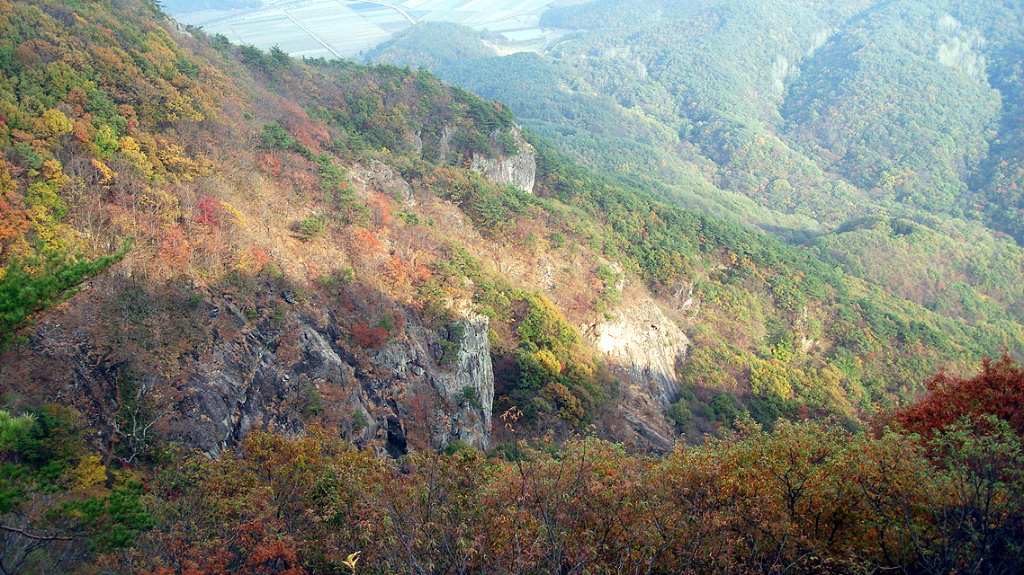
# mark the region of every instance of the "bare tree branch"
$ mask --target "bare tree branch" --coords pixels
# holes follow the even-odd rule
[[[22,529],[0,524],[0,530],[16,533],[30,539],[41,541],[70,541],[75,539],[77,537],[71,536],[47,535],[36,535]]]

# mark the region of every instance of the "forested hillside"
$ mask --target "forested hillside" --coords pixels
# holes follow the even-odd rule
[[[50,400],[67,377],[81,382],[68,401],[139,451],[162,432],[220,453],[256,426],[296,431],[325,418],[355,439],[394,452],[461,441],[488,446],[491,415],[515,408],[534,429],[567,432],[595,423],[604,435],[665,449],[672,428],[694,440],[749,415],[770,429],[779,420],[836,415],[853,428],[868,414],[915,398],[930,373],[969,370],[983,358],[1021,350],[1021,250],[971,221],[952,218],[944,207],[927,214],[907,198],[876,198],[815,158],[841,137],[809,143],[820,131],[790,119],[800,98],[815,102],[830,69],[807,66],[796,85],[782,82],[794,72],[703,79],[695,70],[728,66],[694,61],[677,43],[651,49],[653,39],[683,29],[701,58],[776,58],[742,41],[776,18],[793,18],[792,41],[779,58],[828,60],[845,45],[811,31],[849,22],[851,38],[875,35],[888,14],[766,5],[751,11],[672,8],[657,23],[629,22],[560,45],[560,59],[526,55],[494,60],[507,88],[528,89],[511,74],[554,83],[573,61],[575,82],[609,93],[615,75],[589,60],[630,61],[668,95],[648,99],[677,105],[658,114],[625,109],[625,91],[608,100],[573,90],[563,102],[546,100],[550,129],[566,110],[586,110],[600,126],[602,109],[623,121],[619,140],[675,157],[676,167],[704,183],[687,192],[711,213],[689,208],[678,182],[619,169],[586,169],[537,136],[523,141],[510,110],[408,68],[325,61],[296,62],[277,50],[268,53],[164,26],[156,9],[131,4],[122,23],[106,7],[16,3],[6,9],[4,88],[5,265],[4,384],[18,403]],[[741,201],[722,182],[757,179],[759,171],[801,167],[812,176],[790,195],[813,198],[816,183],[860,197],[841,225],[795,246],[740,224],[775,218],[751,201],[779,204],[776,184]],[[619,360],[603,333],[637,333],[637,309],[669,331],[643,359]],[[635,136],[640,129],[665,130],[676,115],[689,122],[674,150]],[[504,162],[530,174],[528,193],[479,176]],[[42,312],[124,257],[53,318]],[[550,16],[583,20],[600,1]],[[976,164],[965,140],[949,157]],[[122,416],[157,435],[126,433]],[[649,54],[624,45],[621,29],[628,31]],[[604,46],[605,56],[583,52],[586,40]],[[761,97],[745,100],[729,89],[734,84]],[[435,421],[431,410],[456,419],[450,428]],[[772,135],[768,121],[778,121],[791,135]],[[887,152],[878,142],[863,150]]]
[[[544,24],[577,31],[546,53],[467,59],[436,66],[437,73],[478,93],[507,102],[527,126],[594,169],[627,186],[642,188],[668,203],[696,209],[802,246],[802,252],[863,281],[876,293],[888,293],[972,325],[1022,321],[1024,251],[1010,237],[1020,204],[1011,172],[1019,170],[1018,111],[1022,104],[1018,53],[1023,45],[1019,3],[895,2],[635,2],[600,0],[547,11]],[[391,59],[396,52],[430,54],[435,47],[411,34],[384,45],[371,58]],[[830,352],[836,361],[853,345],[850,339]]]
[[[180,27],[147,0],[0,1],[0,572],[238,573],[867,572],[871,571],[1014,573],[1021,565],[1021,372],[1010,357],[1024,349],[1021,247],[994,227],[1014,200],[993,185],[1009,185],[1013,141],[1014,23],[996,9],[973,18],[917,2],[874,4],[592,2],[548,13],[553,22],[580,30],[550,53],[491,59],[464,30],[426,28],[385,49],[509,100],[495,103],[413,67],[295,59]],[[893,83],[888,57],[920,76],[920,84]],[[898,131],[860,123],[898,117],[908,122]],[[444,49],[418,45],[459,36]],[[976,35],[999,22],[990,44]],[[903,38],[930,22],[934,34]],[[857,74],[835,72],[857,58]]]
[[[578,31],[533,63],[522,54],[521,82],[505,83],[490,68],[502,71],[510,65],[499,60],[474,58],[438,67],[439,73],[483,94],[501,96],[525,119],[564,133],[558,135],[585,159],[618,144],[598,127],[645,119],[675,135],[651,140],[635,129],[624,136],[651,149],[629,162],[594,163],[607,171],[658,172],[650,154],[700,165],[700,155],[714,165],[706,175],[722,189],[751,197],[771,210],[809,215],[819,222],[835,225],[864,211],[866,203],[893,209],[920,208],[924,211],[971,218],[979,203],[974,197],[993,195],[985,181],[1008,152],[1020,104],[1018,57],[1022,40],[1018,4],[998,2],[966,3],[939,1],[817,3],[780,0],[769,2],[633,2],[601,0],[545,13],[545,24]],[[426,54],[435,48],[411,35],[381,48],[377,57],[389,58],[396,46],[416,45]],[[589,97],[606,102],[603,110],[591,106],[589,115],[574,104]],[[689,185],[672,172],[666,183]]]

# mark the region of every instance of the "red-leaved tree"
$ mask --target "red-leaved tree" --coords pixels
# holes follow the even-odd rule
[[[977,420],[983,415],[991,415],[1006,422],[1018,433],[1024,433],[1024,370],[1005,354],[999,361],[984,360],[982,372],[970,378],[963,378],[940,373],[927,383],[930,394],[917,403],[894,413],[894,421],[908,431],[929,439],[939,430],[946,429],[966,416],[972,420]]]

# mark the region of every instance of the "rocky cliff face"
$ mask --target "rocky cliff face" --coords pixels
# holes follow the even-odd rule
[[[528,193],[532,193],[536,178],[536,166],[535,155],[532,147],[522,136],[521,130],[517,126],[512,132],[512,136],[518,148],[518,153],[510,156],[495,158],[487,158],[477,154],[473,155],[471,169],[483,175],[493,182],[502,185],[512,186]]]
[[[614,310],[613,318],[598,323],[581,326],[581,331],[597,350],[618,373],[623,384],[622,389],[625,417],[630,426],[657,449],[667,449],[674,441],[674,433],[664,417],[665,411],[677,398],[681,386],[676,375],[676,367],[685,360],[687,350],[690,343],[686,335],[661,310],[649,296],[643,293]]]
[[[415,200],[411,186],[404,180],[396,169],[382,162],[376,161],[364,166],[357,166],[350,172],[354,182],[361,186],[373,188],[391,196],[404,203],[414,204]]]
[[[341,243],[297,242],[284,228],[267,226],[269,250],[281,250],[279,279],[251,279],[212,287],[187,277],[161,297],[159,286],[129,273],[106,278],[61,310],[52,312],[26,345],[6,353],[0,368],[0,392],[24,393],[33,404],[49,401],[72,405],[105,430],[104,442],[122,453],[126,445],[142,444],[154,434],[200,448],[214,458],[233,447],[253,429],[297,434],[314,422],[329,425],[355,444],[397,456],[410,450],[439,449],[458,441],[480,449],[490,448],[494,382],[487,317],[475,313],[470,303],[449,304],[452,320],[441,326],[426,323],[418,310],[398,304],[384,283],[350,296],[378,301],[372,320],[358,301],[346,301],[330,290],[311,286],[324,272],[361,264],[359,273],[373,274],[388,270],[396,253],[412,262],[429,259],[429,236],[409,231],[419,248],[402,248],[398,237],[380,232],[380,241],[359,253],[364,263],[355,264]],[[685,355],[687,340],[639,286],[613,319],[582,327],[591,344],[619,374],[625,402],[620,411],[628,425],[621,439],[644,438],[635,445],[666,449],[672,444],[672,433],[662,414],[679,392],[674,367]],[[394,166],[372,160],[349,168],[349,182],[365,202],[382,195],[400,204],[428,212],[445,229],[473,233],[453,206],[411,186]],[[563,288],[561,274],[586,275],[589,271],[550,253],[525,257],[522,249],[464,238],[467,243],[475,241],[479,256],[533,289],[551,293]],[[516,130],[520,152],[514,157],[474,160],[475,168],[496,182],[532,190],[536,168],[531,147]],[[356,322],[371,330],[384,315],[395,320],[383,339],[368,345],[353,332]],[[299,212],[280,218],[284,223],[305,216]],[[527,273],[535,263],[538,273]]]
[[[351,343],[350,335],[333,320],[333,313],[314,301],[292,306],[277,317],[253,321],[228,294],[207,295],[203,311],[208,316],[203,345],[174,376],[134,368],[134,362],[57,321],[46,322],[34,333],[29,344],[5,355],[7,366],[0,368],[1,388],[22,393],[38,392],[33,402],[58,402],[74,406],[94,420],[102,421],[114,443],[126,444],[144,440],[141,430],[198,447],[213,457],[234,446],[251,430],[271,430],[293,435],[312,422],[324,422],[355,443],[396,457],[411,449],[441,449],[457,439],[480,449],[489,448],[493,383],[487,318],[473,315],[436,330],[425,326],[417,311],[405,310],[404,329],[379,348],[365,350]],[[44,379],[65,381],[65,385],[46,384]],[[75,317],[57,318],[74,325]],[[34,365],[32,372],[14,368]],[[138,374],[131,383],[126,374]]]
[[[190,443],[198,445],[213,455],[241,439],[252,428],[270,428],[291,433],[302,428],[301,414],[321,411],[358,444],[369,445],[398,457],[412,446],[439,450],[457,439],[482,450],[489,447],[493,380],[486,318],[461,319],[440,330],[427,329],[415,312],[407,312],[404,332],[377,349],[366,350],[368,362],[344,343],[345,336],[327,318],[301,314],[285,333],[255,329],[239,341],[218,340],[208,361],[201,362],[175,412],[188,415],[189,420],[177,422]],[[452,332],[462,335],[454,342]],[[457,345],[455,353],[444,353]]]
[[[115,247],[121,237],[136,236],[135,248],[116,267],[95,278],[72,300],[38,315],[38,324],[0,358],[0,403],[15,409],[50,402],[75,408],[96,431],[95,444],[113,457],[133,459],[155,438],[186,443],[216,458],[256,429],[292,434],[322,423],[356,444],[388,454],[447,447],[456,440],[485,450],[491,442],[491,412],[496,402],[490,344],[493,318],[503,385],[528,387],[511,351],[551,334],[519,329],[528,317],[542,322],[573,348],[542,356],[546,378],[563,377],[575,387],[548,380],[548,401],[530,391],[505,403],[542,399],[540,418],[568,435],[583,421],[608,419],[607,436],[619,438],[615,386],[568,327],[593,316],[603,288],[594,268],[601,257],[571,224],[536,206],[508,206],[516,197],[483,187],[479,178],[461,172],[467,165],[492,182],[533,193],[537,175],[535,154],[507,110],[407,70],[276,63],[272,80],[260,55],[191,38],[173,24],[152,67],[140,68],[133,26],[152,31],[154,23],[124,6],[95,22],[127,24],[98,45],[78,45],[79,24],[53,27],[50,34],[85,51],[75,56],[83,81],[98,85],[102,114],[85,105],[77,93],[55,96],[52,111],[24,102],[17,105],[19,134],[35,155],[0,160],[9,212],[20,218],[2,239],[6,245],[29,245],[42,238],[55,250]],[[635,430],[668,444],[656,421],[675,389],[668,349],[637,323],[592,325],[595,344],[619,369]],[[19,77],[28,92],[52,92],[48,76],[30,71],[39,60],[26,57]],[[54,187],[37,219],[31,191],[42,176]],[[116,51],[127,73],[111,76],[88,62],[107,62]],[[663,319],[625,308],[621,316],[667,326]],[[35,27],[52,25],[40,13],[25,21]],[[175,106],[160,106],[152,94],[175,98]],[[470,148],[505,157],[464,156]],[[39,159],[46,174],[30,169]]]
[[[422,402],[428,398],[429,410],[413,409],[413,404],[397,404],[400,418],[413,424],[426,424],[430,445],[444,447],[457,440],[482,450],[490,448],[490,429],[494,390],[494,378],[490,352],[488,319],[474,314],[437,330],[430,330],[418,322],[407,323],[406,338],[389,342],[376,353],[371,363],[398,381],[408,383],[407,402]],[[427,421],[416,421],[425,416]]]

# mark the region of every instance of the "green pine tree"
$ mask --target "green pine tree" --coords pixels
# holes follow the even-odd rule
[[[101,273],[122,259],[130,247],[130,241],[126,241],[116,253],[91,259],[80,257],[60,251],[37,252],[32,258],[10,260],[0,276],[0,351],[14,342],[18,331],[30,323],[33,316],[41,311],[64,301],[74,295],[84,282]]]

